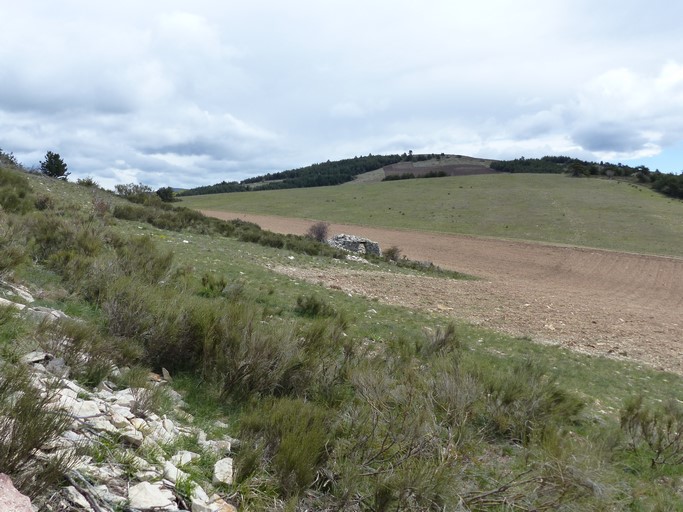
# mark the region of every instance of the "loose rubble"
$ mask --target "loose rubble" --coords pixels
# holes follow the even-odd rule
[[[215,491],[233,482],[233,461],[229,455],[236,440],[232,438],[209,439],[203,430],[191,425],[193,417],[181,410],[185,405],[180,395],[169,387],[170,375],[165,369],[162,375],[150,374],[150,386],[166,386],[164,391],[174,399],[178,420],[139,409],[136,402],[152,391],[141,388],[117,389],[116,383],[105,381],[91,391],[68,378],[70,370],[61,359],[42,351],[34,351],[21,356],[21,362],[31,367],[34,385],[52,397],[49,406],[66,411],[72,418],[71,427],[59,437],[42,446],[36,456],[40,461],[68,453],[73,454],[74,463],[67,477],[71,485],[63,488],[43,508],[49,511],[75,510],[96,511],[128,510],[135,511],[161,511],[226,512],[237,510]],[[30,500],[15,490],[8,476],[0,474],[0,507],[3,511],[32,512]],[[212,482],[193,482],[185,468],[194,461],[208,455],[219,458]],[[123,454],[118,463],[108,460],[98,463],[90,456],[81,454],[102,443]],[[203,454],[180,449],[167,460],[162,446],[172,445],[184,437],[195,438]],[[62,318],[63,313],[45,308],[30,308],[47,314],[42,319]],[[191,491],[191,496],[182,496],[175,486],[181,482]],[[18,303],[5,299],[0,305],[10,305]],[[221,423],[218,428],[227,426]]]

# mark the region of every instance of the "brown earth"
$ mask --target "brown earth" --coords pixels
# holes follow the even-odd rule
[[[409,259],[433,261],[438,266],[478,276],[479,280],[455,280],[333,267],[323,273],[318,269],[280,267],[275,270],[293,277],[376,298],[387,303],[442,313],[541,342],[555,343],[580,351],[635,360],[657,368],[683,374],[683,259],[545,244],[345,225],[331,224],[330,233],[344,233],[363,236],[379,242],[384,249],[396,244]],[[241,218],[276,232],[303,234],[314,221],[299,219],[209,211],[203,211],[207,215],[226,219]]]

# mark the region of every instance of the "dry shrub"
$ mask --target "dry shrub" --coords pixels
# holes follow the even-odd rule
[[[71,419],[67,414],[48,405],[54,398],[54,389],[48,389],[44,392],[34,386],[27,369],[22,366],[12,366],[4,364],[0,373],[0,469],[11,477],[18,489],[32,497],[37,495],[58,482],[61,476],[68,468],[68,456],[41,462],[35,457],[40,447],[57,437],[69,427]]]
[[[326,222],[321,221],[314,224],[310,226],[307,232],[307,236],[319,242],[323,242],[327,241],[330,224]]]

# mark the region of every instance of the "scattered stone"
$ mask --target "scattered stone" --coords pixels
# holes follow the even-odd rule
[[[0,281],[0,286],[6,289],[11,290],[6,294],[11,295],[15,295],[19,297],[26,302],[30,303],[34,302],[34,298],[30,292],[27,288],[21,285],[12,284],[5,281]]]
[[[123,441],[135,447],[140,447],[144,440],[143,433],[130,427],[119,432]]]
[[[232,484],[233,478],[233,458],[227,457],[220,460],[215,463],[214,470],[213,483],[216,484],[223,483],[228,484]]]
[[[1,298],[0,299],[0,306],[9,307],[11,307],[19,311],[20,311],[24,310],[26,306],[22,304],[16,303],[7,299]]]
[[[69,318],[66,314],[58,310],[40,306],[36,306],[34,307],[28,307],[23,310],[23,313],[27,316],[39,322],[45,321],[48,322],[53,322]]]
[[[179,467],[184,466],[194,460],[200,458],[200,455],[196,453],[184,450],[177,453],[170,459],[172,463]]]
[[[149,509],[171,510],[176,508],[169,498],[166,493],[162,492],[161,487],[147,482],[142,482],[130,488],[128,494],[129,506],[134,509],[148,510]]]
[[[45,352],[41,351],[33,351],[21,357],[21,362],[27,364],[42,363],[48,360],[50,356]]]
[[[185,479],[189,478],[189,475],[179,469],[171,462],[167,461],[163,467],[163,477],[168,480],[175,485],[179,479]]]
[[[31,501],[28,497],[20,493],[14,486],[9,476],[5,474],[0,474],[0,503],[4,512],[33,512]]]
[[[64,488],[64,492],[66,497],[69,502],[83,510],[92,511],[90,504],[86,498],[73,486],[68,486]]]
[[[71,370],[69,366],[65,362],[63,358],[55,358],[50,361],[45,367],[46,371],[58,377],[63,378],[68,378]]]
[[[170,383],[172,380],[171,376],[167,369],[162,367],[162,376],[164,380]]]

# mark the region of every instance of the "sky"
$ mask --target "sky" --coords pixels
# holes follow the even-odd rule
[[[249,0],[159,0],[103,2],[88,0],[0,0],[0,147],[27,166],[36,166],[48,150],[59,153],[71,170],[70,180],[89,176],[108,189],[121,182],[189,188],[365,154],[442,153],[500,159],[564,154],[595,161],[619,162],[678,173],[683,169],[683,3],[669,0],[480,0],[476,2],[456,0]]]

